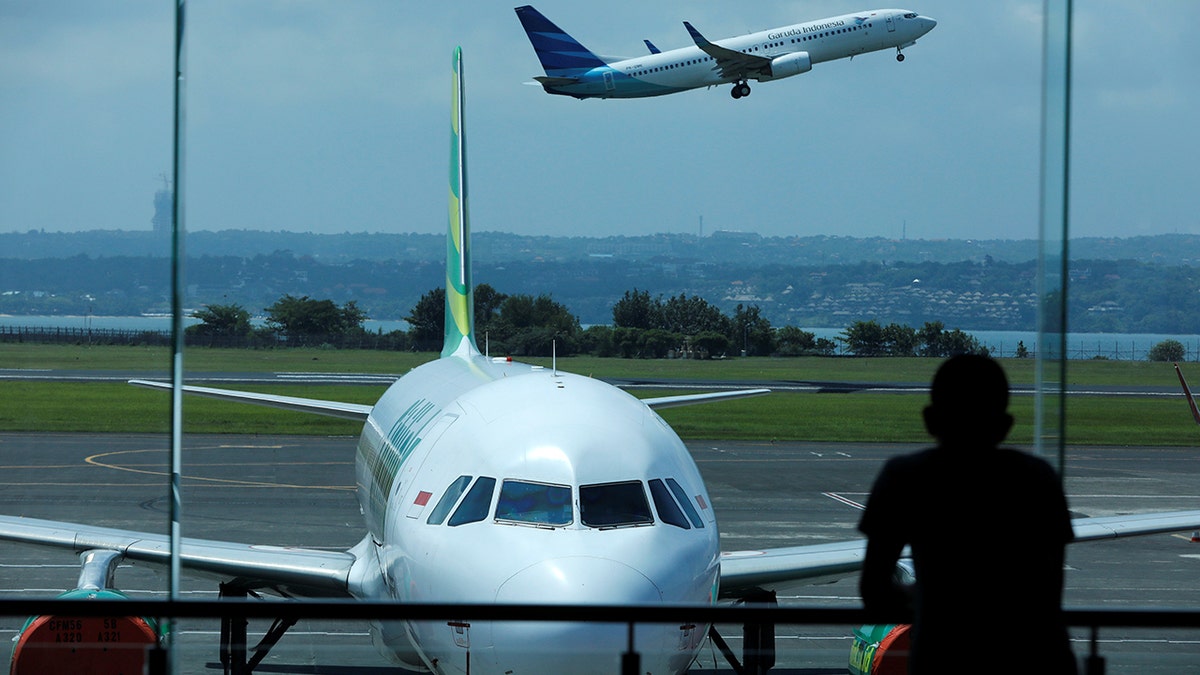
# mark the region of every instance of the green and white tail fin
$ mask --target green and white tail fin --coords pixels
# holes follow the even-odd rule
[[[449,185],[449,221],[447,237],[445,312],[445,335],[441,357],[469,357],[479,354],[474,333],[473,298],[473,286],[471,278],[470,233],[467,192],[466,147],[464,124],[464,96],[461,47],[456,47],[453,56],[453,83]]]

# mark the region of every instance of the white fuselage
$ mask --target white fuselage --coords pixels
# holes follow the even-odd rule
[[[376,405],[359,441],[357,464],[359,499],[370,533],[358,550],[377,562],[377,575],[361,572],[354,591],[360,597],[434,603],[594,604],[709,603],[717,596],[719,545],[716,523],[702,479],[681,440],[658,415],[632,396],[597,380],[481,356],[444,358],[415,369],[392,386]],[[389,622],[372,627],[379,648],[403,665],[450,673],[479,673],[612,673],[627,642],[626,627],[589,624],[480,622],[464,616],[460,622]],[[706,627],[638,626],[636,640],[645,673],[683,673],[705,635]]]

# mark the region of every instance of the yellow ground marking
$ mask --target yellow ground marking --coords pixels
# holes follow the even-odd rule
[[[238,485],[252,487],[299,489],[334,490],[345,491],[354,490],[354,486],[316,485],[301,485],[260,481],[254,481],[231,479],[223,479],[190,475],[185,474],[181,477],[185,481],[193,481],[205,484]],[[84,459],[85,463],[99,467],[138,474],[165,477],[169,475],[168,471],[134,468],[138,466],[149,466],[144,464],[140,465],[117,464],[101,461],[105,458],[152,452],[162,452],[162,449],[142,449],[107,452],[89,456]]]

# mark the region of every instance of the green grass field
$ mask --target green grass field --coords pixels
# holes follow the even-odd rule
[[[922,442],[928,440],[919,418],[925,395],[780,393],[748,400],[664,410],[662,414],[685,439],[815,440],[861,442]],[[167,432],[168,395],[119,383],[72,383],[0,381],[0,431]],[[859,382],[863,381],[928,382],[939,362],[935,359],[753,358],[706,361],[628,360],[576,357],[559,359],[559,369],[599,377],[639,377],[734,380]],[[1070,398],[1067,403],[1067,438],[1075,445],[1192,445],[1200,436],[1181,397],[1145,398],[1089,396]],[[435,356],[431,354],[315,349],[275,350],[232,350],[195,348],[184,353],[186,370],[198,372],[341,372],[401,374]],[[185,398],[185,431],[193,433],[231,433],[356,435],[361,427],[354,422],[198,398]],[[158,371],[166,373],[170,362],[167,349],[109,346],[99,347],[2,344],[0,348],[0,368],[20,368]],[[1067,377],[1072,384],[1098,384],[1178,386],[1171,366],[1161,362],[1071,361]],[[379,386],[312,385],[265,385],[240,389],[362,403],[372,403],[385,389]],[[1032,443],[1033,397],[1014,397],[1012,410],[1018,421],[1009,442]],[[1033,383],[1033,360],[1003,360],[1013,383]],[[637,389],[637,396],[666,394]],[[531,359],[548,366],[550,359]]]

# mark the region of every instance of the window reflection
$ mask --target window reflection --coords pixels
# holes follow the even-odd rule
[[[455,503],[465,490],[472,477],[468,475],[463,475],[456,479],[449,487],[438,502],[427,520],[428,524],[440,525],[446,517]]]
[[[485,519],[489,512],[496,479],[488,477],[481,477],[475,483],[449,520],[448,525],[455,526],[481,521]]]
[[[648,525],[654,523],[644,489],[639,481],[580,486],[580,503],[581,521],[586,526],[600,528]]]
[[[662,481],[658,479],[654,479],[649,482],[651,494],[660,519],[666,523],[682,529],[690,529],[688,522],[681,510]]]
[[[571,491],[568,486],[544,484],[512,480],[505,480],[502,485],[496,512],[496,520],[502,521],[550,526],[565,526],[573,521],[571,502]]]

